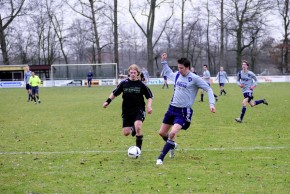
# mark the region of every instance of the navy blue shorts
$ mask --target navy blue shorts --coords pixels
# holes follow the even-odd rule
[[[226,84],[222,83],[219,83],[219,86],[224,86]]]
[[[167,80],[167,76],[163,76],[164,80]]]
[[[38,94],[39,92],[38,86],[34,86],[36,87],[31,87],[32,91],[32,95]]]
[[[245,98],[243,99],[248,98],[248,102],[250,102],[253,98],[254,100],[253,93],[251,92],[245,92],[247,93],[243,93],[244,97]]]
[[[145,110],[141,109],[137,109],[139,110],[131,111],[130,113],[126,114],[122,114],[123,124],[123,128],[126,127],[130,127],[134,126],[135,121],[140,120],[143,122],[145,120],[146,114]]]
[[[185,130],[189,128],[193,111],[191,108],[181,108],[175,107],[170,105],[166,113],[165,114],[163,121],[163,123],[171,125],[177,124],[176,123],[182,126],[182,130],[183,128]]]
[[[30,90],[31,88],[30,84],[26,84],[26,90]]]

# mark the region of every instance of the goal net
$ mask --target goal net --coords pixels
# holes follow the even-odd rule
[[[117,68],[117,64],[115,63],[103,63],[101,64],[55,64],[51,65],[51,76],[52,86],[77,85],[86,85],[87,83],[87,75],[90,70],[91,70],[93,74],[93,78],[92,85],[113,85],[108,83],[114,83],[114,85],[118,78]]]

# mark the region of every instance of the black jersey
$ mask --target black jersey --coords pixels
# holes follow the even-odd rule
[[[123,98],[122,109],[123,114],[125,114],[133,112],[138,109],[143,108],[141,109],[145,110],[145,104],[144,97],[145,95],[146,99],[150,98],[153,98],[153,95],[150,89],[143,83],[139,80],[133,81],[129,79],[127,79],[123,81],[113,90],[113,95],[116,96],[121,95],[119,94],[123,93],[122,98]]]

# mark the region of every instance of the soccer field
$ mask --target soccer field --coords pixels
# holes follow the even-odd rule
[[[204,103],[198,102],[199,94],[193,107],[194,113],[190,128],[186,131],[181,131],[176,140],[179,146],[174,160],[166,156],[163,166],[157,166],[155,163],[164,142],[158,133],[164,114],[167,109],[173,93],[173,85],[168,89],[161,89],[161,85],[149,86],[154,94],[153,105],[153,114],[147,116],[143,125],[144,138],[141,157],[137,159],[132,159],[127,156],[127,150],[130,146],[135,145],[135,138],[130,136],[126,137],[122,135],[121,105],[122,101],[121,96],[117,97],[108,108],[103,109],[102,105],[112,91],[113,86],[86,88],[88,87],[40,88],[40,94],[41,104],[36,104],[27,101],[26,89],[0,89],[0,193],[264,193],[269,193],[285,194],[290,192],[290,83],[260,83],[256,89],[254,95],[255,99],[266,98],[270,106],[262,104],[253,108],[248,107],[243,123],[237,123],[233,120],[240,115],[242,96],[240,88],[235,84],[227,84],[225,88],[227,92],[227,96],[221,96],[216,104],[217,113],[210,112],[206,94]],[[214,84],[213,89],[218,94],[218,85]]]

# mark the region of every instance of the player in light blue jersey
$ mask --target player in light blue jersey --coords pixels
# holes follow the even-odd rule
[[[174,151],[177,147],[175,140],[177,134],[181,129],[186,130],[189,128],[193,112],[192,107],[199,89],[203,89],[208,93],[208,97],[210,109],[211,112],[215,113],[215,101],[212,89],[204,80],[195,74],[190,71],[190,61],[185,58],[178,59],[178,71],[174,73],[168,65],[166,60],[168,55],[164,52],[161,57],[161,63],[164,69],[162,70],[167,77],[174,82],[174,92],[168,109],[164,117],[163,122],[159,130],[159,134],[164,140],[166,142],[157,160],[156,165],[162,165],[164,158],[169,151],[170,153],[170,157],[174,157]],[[171,132],[169,131],[172,126]]]
[[[253,91],[255,87],[256,87],[258,82],[256,76],[253,72],[248,70],[249,65],[247,61],[244,60],[242,63],[242,70],[238,72],[237,77],[237,83],[240,88],[242,88],[242,91],[244,98],[242,102],[242,109],[240,117],[235,119],[235,121],[241,123],[244,117],[246,111],[246,107],[247,103],[249,103],[251,107],[258,105],[262,103],[266,105],[268,105],[268,102],[264,99],[253,101]]]
[[[220,71],[217,73],[216,80],[218,80],[220,88],[220,96],[224,93],[225,96],[226,94],[226,90],[225,92],[224,87],[226,80],[229,82],[229,80],[227,76],[227,73],[225,72],[223,67],[220,67]]]
[[[26,70],[24,74],[24,81],[28,96],[28,98],[27,102],[29,102],[31,100],[32,102],[33,98],[32,100],[32,94],[31,87],[29,83],[29,80],[32,75],[32,71],[31,73],[30,69],[28,65],[26,68]]]
[[[203,65],[203,75],[202,77],[205,82],[210,86],[210,81],[211,75],[208,69],[208,66],[207,65]],[[201,97],[200,102],[203,102],[204,95],[204,91],[202,89],[201,93]],[[215,94],[214,93],[215,100],[218,101],[218,96]]]

